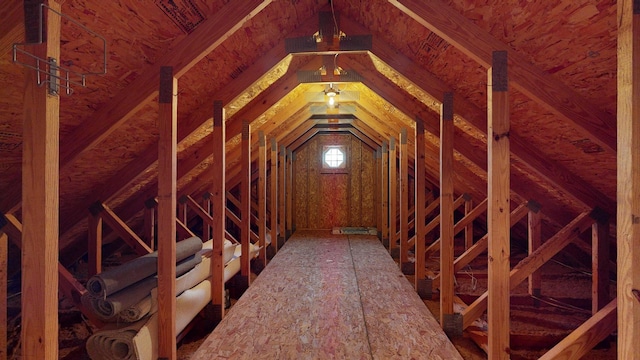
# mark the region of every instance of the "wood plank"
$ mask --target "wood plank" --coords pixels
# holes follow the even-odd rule
[[[399,180],[400,191],[399,208],[399,215],[400,221],[399,225],[400,229],[400,264],[403,265],[408,262],[408,242],[409,238],[408,234],[409,230],[408,226],[409,216],[409,195],[408,172],[408,160],[407,129],[402,127],[399,137],[399,150],[400,154],[399,173],[400,173]]]
[[[250,276],[250,256],[248,256],[250,249],[249,245],[251,241],[250,235],[251,215],[251,151],[250,126],[249,121],[243,119],[242,128],[241,153],[241,171],[240,198],[241,196],[240,216],[242,221],[240,225],[241,238],[240,239],[242,252],[241,261],[241,273],[243,285],[248,287],[251,281]]]
[[[533,206],[529,205],[528,222],[528,254],[530,255],[538,249],[542,245],[541,216],[539,206]],[[535,296],[541,296],[541,291],[542,277],[540,271],[536,270],[530,275],[528,281],[528,290],[530,295]]]
[[[398,208],[397,201],[398,186],[397,183],[398,179],[397,168],[397,162],[396,139],[392,135],[389,140],[389,250],[392,251],[397,247],[397,215],[398,217],[397,208]]]
[[[293,222],[293,187],[292,185],[287,188],[286,195],[286,227],[287,239],[289,238],[295,229],[295,225]],[[286,168],[287,172],[286,176],[288,184],[294,184],[293,179],[293,170],[294,154],[291,149],[288,149],[286,158],[287,164]]]
[[[426,201],[425,188],[426,190],[426,180],[424,175],[426,171],[425,158],[425,134],[424,125],[422,119],[416,117],[415,140],[415,164],[414,168],[415,176],[415,219],[425,219],[426,215],[424,205]],[[420,221],[415,221],[415,231],[416,237],[414,254],[424,254],[426,246],[426,236],[424,220]],[[426,278],[426,271],[425,256],[415,256],[415,275],[414,286],[417,292],[420,288],[421,284]]]
[[[197,27],[170,51],[167,52],[138,77],[128,86],[126,91],[122,91],[99,111],[94,121],[84,123],[72,132],[67,138],[76,140],[67,142],[61,152],[61,168],[65,168],[86,151],[100,142],[113,132],[119,126],[152,100],[157,93],[155,85],[161,66],[172,66],[176,77],[180,78],[198,62],[227,39],[253,17],[273,1],[271,0],[249,0],[239,3],[227,4]]]
[[[488,340],[489,358],[506,360],[510,359],[510,323],[509,319],[510,309],[510,290],[509,283],[510,261],[510,230],[509,215],[506,209],[510,209],[510,161],[509,138],[510,125],[509,110],[509,98],[507,58],[507,51],[494,51],[492,65],[488,72],[487,94],[488,98],[488,134],[492,134],[487,141],[488,149],[488,236],[489,240],[488,255],[488,301],[487,306]]]
[[[617,234],[617,258],[618,264],[617,297],[619,302],[618,321],[618,358],[623,359],[639,359],[640,355],[637,350],[637,344],[640,337],[640,302],[634,295],[640,288],[640,225],[640,120],[640,58],[640,3],[636,0],[621,0],[617,2],[618,26],[618,63],[617,78],[618,84],[617,127],[619,152],[617,159],[617,195],[618,201],[616,230]]]
[[[59,95],[50,95],[46,86],[37,86],[37,71],[25,67],[24,110],[22,157],[22,219],[23,223],[22,242],[22,283],[21,356],[26,359],[58,359],[58,276],[59,192]],[[36,56],[42,59],[60,59],[60,17],[46,11],[44,29],[46,36],[43,44],[30,46],[30,50]],[[39,2],[34,7],[25,10],[25,18],[34,20],[25,21],[25,33],[38,34]],[[60,12],[60,4],[53,0],[44,2],[53,10]]]
[[[266,184],[267,178],[267,156],[266,139],[263,131],[258,132],[259,147],[258,150],[259,154],[258,165],[258,187],[257,191],[258,201],[258,216],[259,246],[263,247],[259,250],[259,258],[265,266],[267,262],[266,252],[267,218],[267,202],[266,204],[267,188]]]
[[[105,223],[113,230],[139,255],[144,255],[152,252],[148,245],[121,219],[106,205],[101,203],[95,203],[89,210],[94,214],[99,214]]]
[[[270,217],[271,245],[276,253],[278,249],[278,147],[276,138],[271,138],[270,169]]]
[[[8,235],[1,231],[1,226],[0,229],[0,360],[7,360],[7,290],[7,280],[8,258]]]
[[[443,327],[445,323],[445,319],[453,314],[454,280],[453,266],[454,256],[454,232],[453,234],[454,223],[453,214],[455,210],[454,205],[453,169],[454,157],[454,127],[453,116],[454,112],[453,93],[448,93],[444,95],[444,100],[441,107],[440,118],[440,187],[440,237],[441,241],[440,262],[441,285],[440,288],[440,322]]]
[[[279,156],[278,180],[279,190],[278,194],[279,214],[279,224],[280,234],[278,240],[282,239],[282,243],[286,238],[286,196],[285,198],[286,189],[289,184],[287,181],[286,173],[287,175],[286,166],[287,165],[286,158],[286,149],[284,145],[280,145]]]
[[[383,244],[385,241],[389,242],[389,152],[388,143],[385,139],[382,144],[382,210],[382,232]]]
[[[563,340],[538,359],[543,360],[552,360],[579,359],[584,356],[599,343],[608,337],[612,332],[616,330],[616,318],[618,314],[617,303],[617,299],[614,299],[595,314],[588,320],[577,328]],[[637,355],[637,351],[634,355]]]
[[[211,196],[212,208],[212,227],[213,251],[211,264],[212,284],[213,321],[220,321],[225,315],[224,286],[224,267],[223,254],[225,234],[226,212],[226,179],[225,126],[224,110],[222,101],[218,100],[213,102],[213,126],[212,137],[213,163],[217,173],[212,178]]]
[[[88,270],[88,278],[102,272],[102,219],[99,215],[89,214],[88,219]]]
[[[0,16],[3,20],[0,24],[0,53],[7,54],[11,52],[12,44],[25,42],[24,35],[25,30],[24,25],[24,11],[23,0],[7,0],[0,10]]]
[[[175,284],[176,272],[176,217],[175,213],[177,204],[176,188],[177,174],[177,99],[178,84],[172,66],[163,66],[160,71],[160,80],[158,100],[158,125],[159,129],[158,152],[158,291],[157,299],[158,303],[158,358],[175,359],[177,351],[176,344],[176,288]]]
[[[596,314],[600,310],[609,302],[610,282],[609,273],[610,249],[609,234],[610,225],[608,215],[595,219],[597,220],[592,226],[592,247],[593,251],[592,256],[592,314]]]
[[[454,237],[463,230],[477,218],[484,213],[487,208],[487,198],[472,210],[464,217],[457,222],[455,224],[453,228],[453,235]],[[426,256],[430,256],[430,254],[440,249],[441,239],[439,237],[425,250]],[[467,204],[466,195],[462,195],[453,204],[454,211],[459,207],[461,203]],[[427,225],[427,229],[432,230],[438,225],[439,225],[440,215],[438,215]]]
[[[470,221],[465,227],[465,232],[464,236],[465,242],[465,250],[470,248],[473,244],[473,221]],[[473,200],[470,196],[469,199],[465,199],[465,207],[464,212],[466,217],[469,215],[473,208]]]
[[[572,240],[578,236],[592,225],[594,220],[589,216],[590,212],[584,212],[564,227],[555,235],[549,239],[531,255],[521,261],[511,270],[509,284],[511,290],[518,286],[524,280],[534,271],[538,269],[554,256],[567,246]],[[487,292],[485,292],[468,307],[463,311],[463,328],[470,326],[487,308]]]
[[[156,222],[157,218],[156,209],[157,202],[154,197],[151,202],[150,200],[145,201],[143,230],[144,232],[143,238],[146,238],[148,247],[153,250],[155,249],[156,235]]]
[[[476,61],[487,69],[492,63],[492,51],[507,51],[513,64],[510,70],[510,80],[513,84],[514,88],[523,93],[550,111],[568,121],[596,143],[608,151],[616,153],[616,146],[615,117],[606,113],[594,105],[568,86],[547,73],[531,64],[526,58],[495,38],[488,32],[482,29],[457,11],[439,0],[426,2],[414,0],[389,0],[393,5]]]
[[[208,191],[203,194],[202,200],[201,207],[209,217],[212,217],[211,208],[211,192]],[[203,241],[207,241],[208,239],[212,239],[212,230],[211,225],[213,221],[212,219],[211,222],[203,224],[203,233],[202,237]]]

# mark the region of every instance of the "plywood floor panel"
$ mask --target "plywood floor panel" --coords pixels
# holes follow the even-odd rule
[[[371,236],[333,235],[328,232],[297,232],[285,245],[190,359],[232,358],[237,359],[390,359],[395,358],[462,359],[378,240]]]

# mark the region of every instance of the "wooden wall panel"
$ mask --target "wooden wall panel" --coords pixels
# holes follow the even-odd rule
[[[351,134],[317,134],[296,151],[297,160],[294,169],[295,204],[294,209],[296,229],[328,229],[339,226],[375,226],[375,203],[374,199],[375,185],[375,168],[373,151]],[[340,170],[330,169],[323,169],[322,157],[324,148],[329,145],[342,145],[346,153],[346,167]]]

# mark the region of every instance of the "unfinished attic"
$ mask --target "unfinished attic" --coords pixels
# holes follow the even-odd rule
[[[0,347],[0,359],[169,359],[256,358],[640,359],[640,72],[640,2],[633,0],[486,1],[482,0],[130,0],[108,1],[4,0],[0,9]]]

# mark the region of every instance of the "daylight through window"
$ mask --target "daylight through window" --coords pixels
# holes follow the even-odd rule
[[[331,148],[325,152],[324,155],[324,161],[327,165],[328,166],[332,168],[336,168],[340,167],[343,163],[345,159],[344,158],[344,153],[338,148]]]

